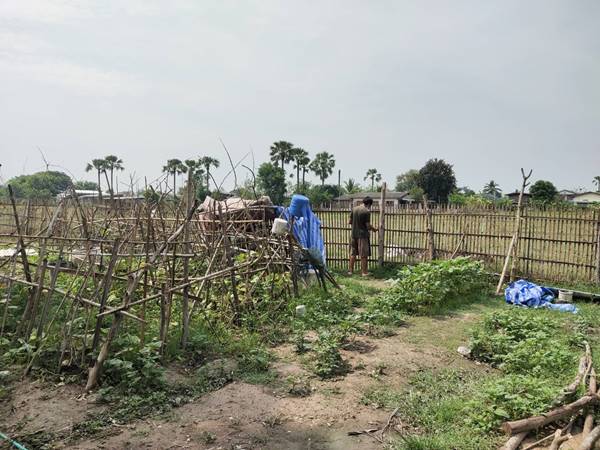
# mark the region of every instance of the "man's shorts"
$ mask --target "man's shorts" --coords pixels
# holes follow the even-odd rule
[[[362,238],[354,239],[353,237],[351,244],[351,256],[358,256],[362,258],[371,256],[370,238]]]

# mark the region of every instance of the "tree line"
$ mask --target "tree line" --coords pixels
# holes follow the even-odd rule
[[[255,174],[252,170],[252,179],[247,179],[233,194],[248,198],[258,195],[267,195],[277,204],[284,203],[288,194],[294,192],[307,195],[313,204],[325,203],[345,193],[376,192],[381,189],[382,174],[375,168],[367,169],[364,177],[365,187],[351,177],[343,182],[338,178],[338,184],[326,184],[327,179],[333,174],[336,164],[334,155],[326,151],[317,152],[312,159],[308,151],[285,140],[279,140],[270,145],[270,161],[261,164]],[[426,194],[428,200],[440,203],[478,203],[507,202],[498,183],[491,179],[478,193],[466,186],[458,187],[453,166],[442,159],[434,158],[429,160],[419,169],[410,169],[396,177],[395,191],[407,192],[414,201],[421,202]],[[97,190],[100,199],[107,195],[112,198],[119,188],[115,186],[115,174],[125,170],[124,160],[113,154],[100,158],[93,158],[85,167],[86,172],[95,172],[96,181],[72,181],[68,175],[57,171],[47,171],[15,177],[9,181],[17,197],[49,199],[66,190],[73,183],[76,189]],[[161,169],[167,179],[167,184],[173,198],[178,196],[177,178],[188,172],[196,184],[196,196],[202,201],[208,194],[220,193],[212,172],[220,166],[220,161],[212,156],[201,156],[195,159],[168,159]],[[531,200],[543,203],[550,203],[558,200],[558,191],[551,181],[539,180],[530,187]],[[313,173],[321,184],[312,184],[306,180],[307,173]],[[600,193],[600,175],[592,180]],[[0,186],[0,195],[5,194],[5,187]],[[288,174],[287,168],[291,163],[293,171]],[[143,190],[137,194],[148,194]]]

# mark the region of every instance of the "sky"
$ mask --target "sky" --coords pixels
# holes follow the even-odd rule
[[[593,189],[592,178],[600,173],[600,5],[597,0],[426,0],[322,1],[133,0],[0,0],[0,184],[17,175],[46,169],[41,152],[54,169],[67,171],[77,179],[95,179],[84,171],[87,161],[110,154],[121,156],[126,168],[120,180],[156,180],[167,159],[211,155],[222,161],[215,178],[223,181],[230,167],[221,140],[234,161],[256,167],[268,158],[270,144],[285,139],[312,154],[326,150],[334,155],[343,178],[362,181],[368,168],[377,168],[392,186],[398,174],[423,165],[429,158],[442,158],[454,165],[458,184],[478,191],[492,178],[508,193],[520,186],[520,167],[533,170],[533,180],[547,179],[560,188]],[[233,188],[233,177],[227,177],[224,187]],[[238,178],[246,177],[246,169],[239,169]],[[337,173],[329,181],[337,183]]]

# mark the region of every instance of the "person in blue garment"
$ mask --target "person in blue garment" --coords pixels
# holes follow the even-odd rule
[[[360,258],[361,274],[365,277],[369,275],[368,270],[368,259],[371,253],[370,240],[370,231],[377,232],[378,230],[371,225],[371,209],[373,202],[372,198],[368,196],[363,199],[362,204],[355,207],[352,211],[350,216],[349,223],[352,227],[350,255],[349,262],[349,275],[353,274],[357,256]]]

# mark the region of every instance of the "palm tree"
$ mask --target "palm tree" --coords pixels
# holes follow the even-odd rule
[[[123,160],[114,155],[109,155],[104,158],[105,168],[104,172],[108,183],[107,170],[110,174],[110,182],[109,190],[112,199],[114,192],[114,174],[113,176],[115,170],[124,170]]]
[[[315,157],[309,166],[310,170],[314,172],[318,176],[321,181],[321,185],[324,185],[326,178],[331,175],[335,166],[335,161],[334,156],[326,152],[317,153]]]
[[[106,167],[104,159],[93,159],[91,163],[88,163],[85,169],[87,173],[95,169],[97,172],[97,186],[99,198],[102,201],[101,177],[101,173],[105,171]]]
[[[360,186],[353,178],[349,178],[344,184],[344,190],[349,194],[360,192]]]
[[[377,171],[378,170],[374,168],[372,169],[368,169],[368,170],[365,177],[364,176],[364,180],[370,179],[371,181],[371,191],[373,192],[374,190],[375,182],[380,182],[382,178],[381,174]]]
[[[163,172],[173,176],[173,196],[176,197],[176,176],[183,173],[187,172],[188,168],[181,160],[177,159],[169,159],[166,165],[162,167]]]
[[[310,163],[310,159],[307,151],[301,148],[294,148],[293,153],[294,169],[296,169],[296,176],[297,186],[296,190],[299,191],[300,189],[300,171],[303,170],[302,183],[304,187],[304,176]]]
[[[600,192],[600,176],[595,176],[593,180],[593,183],[596,184],[597,188],[597,192]]]
[[[483,193],[488,195],[494,198],[499,198],[501,195],[502,190],[501,190],[499,186],[494,180],[490,180],[483,188]]]
[[[206,175],[207,191],[210,191],[210,169],[211,167],[218,168],[220,164],[220,162],[216,159],[209,156],[204,156],[199,159],[199,164],[203,166],[205,170]]]
[[[276,164],[281,163],[281,167],[285,172],[285,164],[291,162],[294,158],[294,148],[292,143],[285,141],[277,141],[272,144],[270,148],[270,153],[271,161]]]

